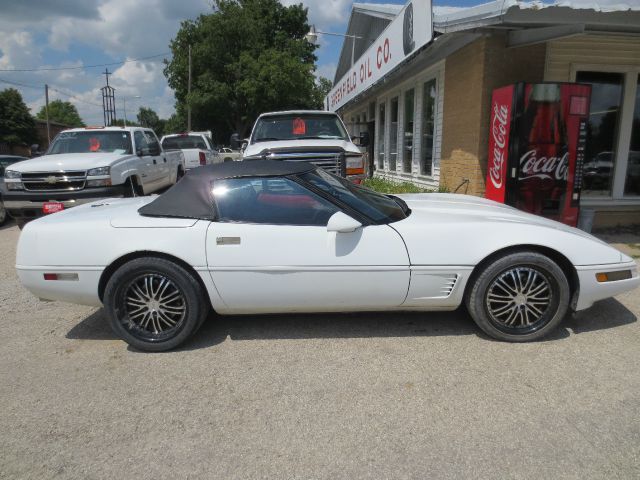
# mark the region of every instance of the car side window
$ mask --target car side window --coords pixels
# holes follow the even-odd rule
[[[158,141],[154,133],[153,132],[145,131],[144,134],[146,138],[148,146],[151,150],[156,149],[156,150],[160,150],[159,142]]]
[[[213,183],[213,192],[217,211],[218,221],[262,224],[287,225],[326,226],[329,219],[338,209],[331,203],[293,181],[286,178],[238,178],[218,180]]]
[[[134,131],[134,136],[136,151],[148,148],[148,143],[146,138],[141,131]]]

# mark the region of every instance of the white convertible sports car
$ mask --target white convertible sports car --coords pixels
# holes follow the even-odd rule
[[[479,327],[490,336],[507,341],[530,341],[544,336],[559,324],[569,309],[584,310],[597,301],[637,287],[640,282],[634,260],[584,232],[482,198],[434,193],[393,196],[379,194],[334,176],[305,162],[253,161],[204,166],[192,171],[161,196],[98,201],[29,222],[19,240],[16,269],[23,284],[39,298],[105,307],[111,327],[123,340],[140,349],[158,351],[174,348],[193,335],[212,309],[221,314],[390,310],[423,311],[457,309],[463,302]]]

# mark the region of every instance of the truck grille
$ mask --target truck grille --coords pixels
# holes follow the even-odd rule
[[[47,172],[25,173],[21,175],[25,190],[30,191],[46,192],[51,191],[74,191],[84,189],[86,180],[86,171],[64,171],[62,172]]]
[[[280,160],[311,163],[329,172],[338,176],[345,176],[346,172],[343,153],[333,152],[275,152],[264,155],[264,159]]]

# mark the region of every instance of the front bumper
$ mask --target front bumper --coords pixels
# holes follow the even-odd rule
[[[87,188],[82,190],[63,192],[47,192],[13,191],[3,190],[2,196],[5,208],[10,216],[14,218],[28,220],[37,218],[43,215],[42,209],[44,204],[48,202],[58,202],[63,204],[65,209],[107,198],[122,197],[125,193],[125,189],[124,185],[99,188]]]
[[[577,311],[589,308],[594,302],[608,298],[634,289],[640,286],[640,279],[636,262],[632,261],[613,264],[582,266],[576,266],[579,282],[579,292],[578,299],[575,309]],[[596,278],[596,273],[605,273],[621,271],[630,269],[632,277],[628,279],[604,282],[598,282]]]

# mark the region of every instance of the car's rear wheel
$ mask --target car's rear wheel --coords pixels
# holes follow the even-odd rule
[[[165,259],[153,257],[145,257],[128,262],[119,268],[111,277],[107,283],[104,294],[104,304],[110,324],[115,333],[132,346],[141,350],[154,351],[163,351],[175,348],[193,335],[204,321],[209,311],[206,293],[192,274],[180,266]]]
[[[539,339],[545,336],[557,327],[564,317],[568,309],[570,300],[570,289],[566,276],[558,265],[546,256],[533,252],[518,252],[503,256],[485,266],[475,278],[466,298],[466,303],[471,316],[480,328],[490,336],[500,340],[515,342],[525,342]]]

